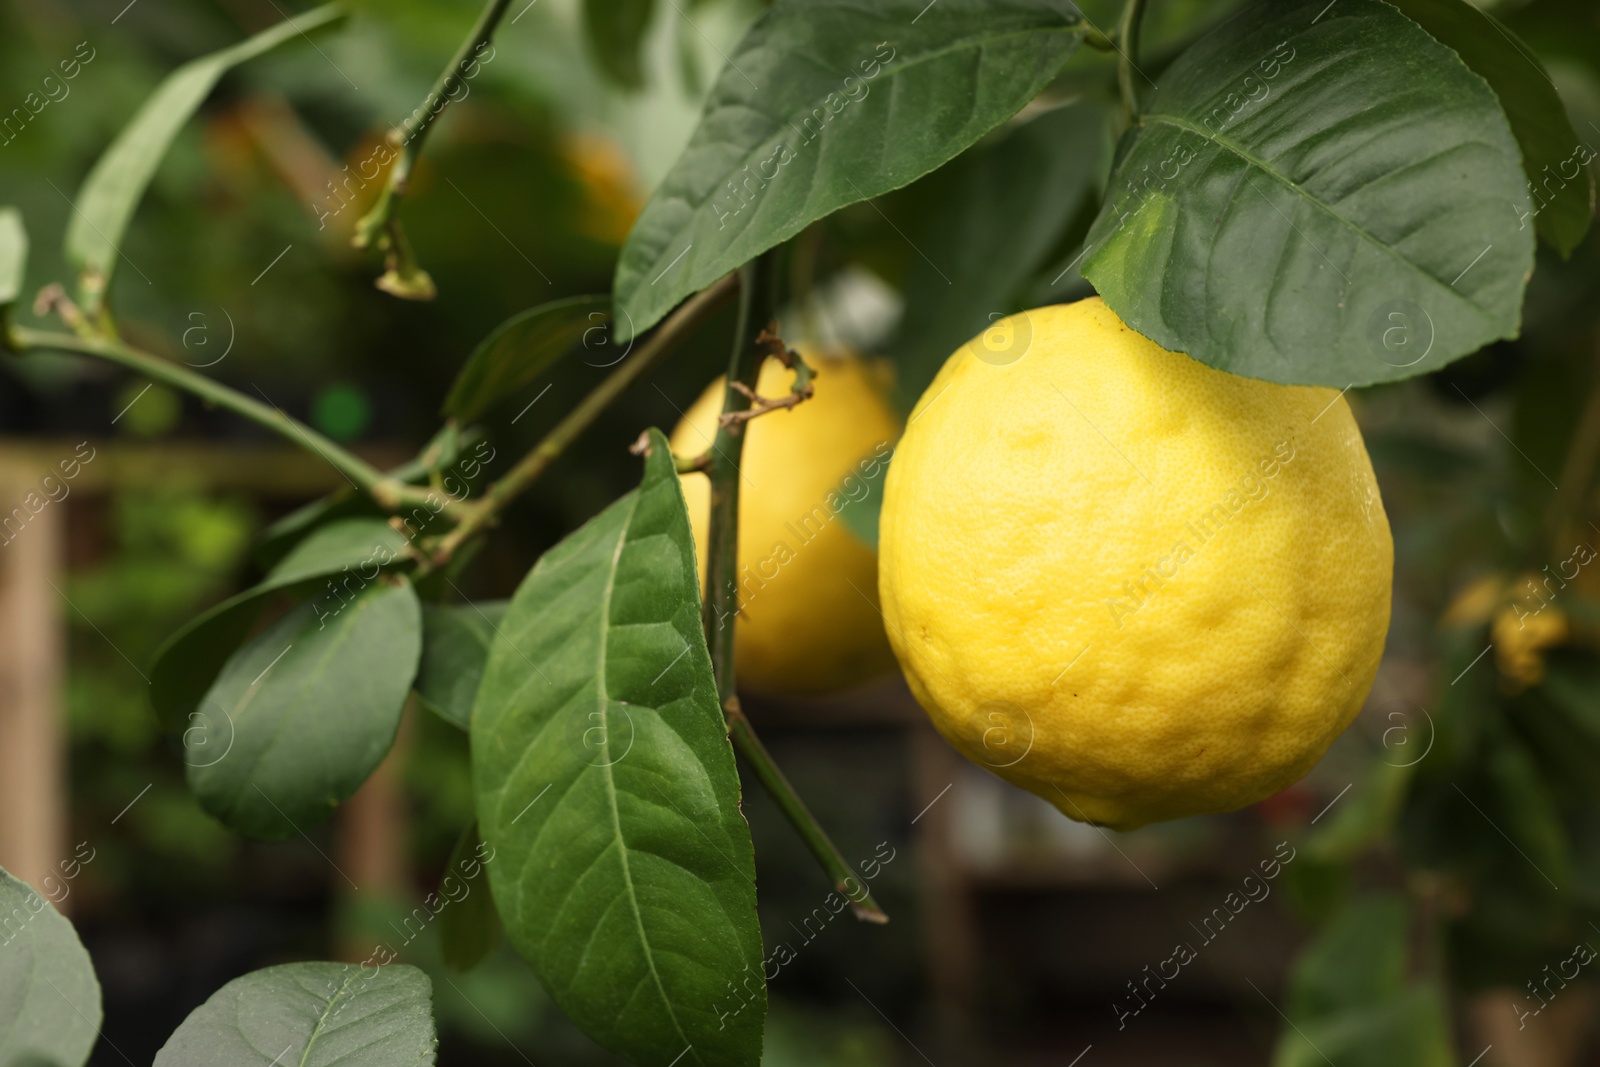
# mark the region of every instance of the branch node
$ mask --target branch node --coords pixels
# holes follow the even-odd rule
[[[790,392],[782,397],[772,398],[763,397],[740,381],[730,380],[730,387],[751,401],[751,407],[741,411],[727,411],[719,416],[719,426],[734,434],[741,432],[742,424],[771,411],[791,409],[814,396],[814,379],[818,376],[796,350],[789,348],[778,333],[776,321],[771,321],[755,338],[755,347],[764,353],[763,358],[776,358],[795,375]]]

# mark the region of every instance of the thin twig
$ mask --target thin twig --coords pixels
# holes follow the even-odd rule
[[[419,107],[387,136],[389,144],[400,149],[374,207],[357,222],[351,244],[363,250],[375,244],[386,253],[386,272],[376,283],[383,290],[404,299],[431,300],[437,293],[431,277],[419,265],[397,216],[399,204],[406,194],[411,172],[433,125],[454,99],[449,94],[463,82],[466,70],[476,61],[477,53],[489,44],[511,0],[490,0],[476,23]]]
[[[383,472],[275,406],[261,402],[187,368],[114,339],[63,334],[15,326],[9,332],[9,343],[15,352],[58,351],[94,357],[116,364],[240,415],[321,456],[382,507],[393,510],[407,504],[423,503],[430,495]]]
[[[733,295],[737,277],[731,273],[683,304],[641,345],[638,351],[624,361],[504,476],[490,485],[477,501],[463,506],[458,525],[435,545],[430,554],[435,567],[449,560],[462,544],[492,523],[502,509],[536,480],[589,425],[625,390],[688,337]]]
[[[779,359],[784,366],[794,371],[795,377],[789,393],[777,398],[761,397],[750,385],[740,381],[730,381],[729,386],[743,395],[750,403],[746,410],[726,411],[719,416],[719,427],[735,434],[740,433],[743,424],[755,418],[773,411],[791,409],[813,396],[816,373],[803,359],[798,352],[787,347],[777,332],[777,324],[774,320],[758,334],[754,343],[756,348],[767,356]]]
[[[738,613],[737,560],[739,497],[739,465],[744,439],[728,416],[749,410],[762,362],[777,349],[788,353],[772,329],[750,336],[751,322],[772,322],[776,308],[775,254],[769,252],[739,270],[741,297],[737,329],[728,372],[723,415],[711,452],[709,475],[711,482],[710,526],[706,547],[708,588],[703,617],[719,698],[733,743],[830,876],[836,888],[848,898],[857,917],[877,924],[889,920],[770,756],[741,709],[736,692],[735,659],[735,620]]]

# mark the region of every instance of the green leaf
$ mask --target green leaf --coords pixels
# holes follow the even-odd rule
[[[1234,18],[1185,52],[1164,74],[1141,122],[1124,137],[1110,191],[1089,237],[1084,274],[1128,325],[1163,345],[1233,373],[1285,383],[1345,387],[1420,375],[1518,330],[1522,293],[1533,262],[1534,235],[1510,207],[1527,199],[1517,146],[1495,94],[1452,53],[1390,5],[1379,0],[1300,0],[1260,5]]]
[[[451,970],[462,973],[472,970],[488,956],[500,942],[504,929],[494,904],[482,859],[485,855],[476,821],[464,830],[452,852],[438,894],[446,903],[438,914],[442,962]]]
[[[1529,47],[1498,20],[1463,0],[1388,0],[1435,38],[1455,51],[1465,64],[1487,81],[1499,99],[1522,153],[1522,165],[1532,193],[1515,203],[1535,222],[1538,234],[1565,257],[1582,241],[1594,213],[1595,185],[1588,163],[1595,156],[1571,124],[1563,103],[1546,70]]]
[[[492,640],[508,606],[509,601],[489,601],[453,606],[423,605],[423,649],[415,685],[417,693],[423,704],[446,721],[464,730],[469,728],[472,708]]]
[[[288,552],[259,584],[220,603],[186,625],[166,641],[158,651],[151,672],[151,704],[171,729],[188,728],[202,697],[227,659],[243,640],[270,594],[297,589],[353,568],[357,574],[342,581],[360,580],[363,571],[396,558],[406,539],[387,524],[375,519],[348,519],[319,528]],[[327,588],[326,595],[338,596]]]
[[[913,258],[904,288],[907,297],[900,335],[892,346],[897,368],[896,390],[902,410],[909,411],[951,354],[998,320],[1024,309],[1019,293],[1048,259],[1068,224],[1097,187],[1111,154],[1109,115],[1103,105],[1087,102],[1058,108],[1011,127],[969,151],[928,180],[941,185],[941,206],[915,244],[927,258]]]
[[[188,784],[208,812],[238,832],[268,841],[285,838],[324,818],[361,786],[392,746],[417,667],[421,643],[421,607],[408,581],[381,579],[358,592],[351,601],[308,602],[292,610],[250,640],[231,657],[203,701],[205,723],[184,732]]]
[[[15,302],[20,294],[24,283],[28,250],[27,234],[19,211],[11,207],[0,208],[0,309],[4,309]]]
[[[584,32],[592,57],[604,72],[619,85],[632,89],[642,88],[644,81],[641,56],[641,47],[653,14],[654,0],[586,0],[583,9]]]
[[[682,299],[839,208],[899,188],[945,163],[1021,109],[1056,75],[1079,39],[1080,16],[1069,0],[944,0],[921,18],[927,0],[778,0],[737,45],[713,87],[697,130],[634,226],[619,259],[614,286],[622,330],[630,334],[648,329]]]
[[[435,1064],[437,1041],[433,1019],[431,982],[423,972],[411,966],[306,962],[264,968],[229,982],[190,1015],[155,1056],[154,1067],[419,1067]]]
[[[1411,920],[1407,901],[1395,893],[1376,893],[1351,901],[1311,943],[1294,965],[1285,1012],[1286,1019],[1273,1060],[1273,1067],[1310,1067],[1331,1062],[1377,1067],[1455,1067],[1449,1024],[1440,990],[1430,982],[1407,984],[1406,977]]]
[[[531,962],[555,1001],[591,1038],[646,1067],[753,1067],[759,1062],[765,993],[750,832],[739,810],[739,783],[700,622],[700,593],[687,509],[666,439],[653,429],[643,483],[540,558],[518,590],[495,639],[474,709],[470,748],[483,839],[506,861],[489,864],[493,896],[514,946]]]
[[[0,869],[0,1065],[7,1067],[77,1067],[85,1063],[96,1041],[102,1017],[101,991],[90,959],[70,922],[28,884]]]
[[[576,345],[594,335],[597,344],[610,342],[600,339],[609,320],[611,302],[608,296],[580,296],[553,301],[518,313],[499,325],[471,354],[451,389],[441,413],[464,424],[475,419],[519,389],[529,385]]]
[[[98,160],[78,192],[66,232],[64,253],[77,270],[97,280],[85,292],[98,295],[109,281],[115,267],[124,232],[153,175],[181,127],[188,121],[227,70],[342,17],[343,10],[339,4],[327,4],[285,21],[228,48],[191,60],[168,75]]]

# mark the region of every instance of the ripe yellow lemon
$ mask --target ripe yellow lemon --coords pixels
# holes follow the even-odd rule
[[[1394,547],[1370,462],[1348,404],[1332,389],[1283,386],[1226,374],[1163,348],[1130,329],[1096,297],[1005,319],[953,354],[912,413],[888,474],[880,530],[880,588],[889,637],[912,690],[939,730],[968,758],[1050,801],[1072,818],[1125,830],[1163,819],[1238,809],[1283,789],[1307,772],[1360,710],[1377,670],[1389,621]]]
[[[846,527],[839,512],[862,499],[891,453],[901,427],[871,369],[857,358],[804,354],[817,373],[814,396],[791,410],[768,413],[747,423],[742,457],[738,562],[740,609],[736,624],[735,667],[740,686],[769,693],[815,693],[847,687],[881,673],[894,665],[877,602],[877,554]],[[675,454],[693,457],[711,448],[724,398],[724,380],[718,379],[691,407],[670,437]],[[710,490],[704,474],[682,475],[696,546],[706,545]],[[757,393],[775,398],[788,392],[793,374],[771,359],[761,371]],[[698,553],[702,587],[707,577],[703,550]]]

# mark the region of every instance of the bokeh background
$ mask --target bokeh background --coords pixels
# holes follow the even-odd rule
[[[989,1064],[1224,1065],[1317,1062],[1285,1042],[1285,1018],[1373,972],[1339,960],[1338,924],[1401,920],[1411,952],[1380,967],[1395,989],[1438,988],[1453,1056],[1363,1061],[1549,1067],[1600,1063],[1592,964],[1554,986],[1545,977],[1583,943],[1600,944],[1600,567],[1547,585],[1578,544],[1600,545],[1594,481],[1600,446],[1600,245],[1593,234],[1565,263],[1542,248],[1519,341],[1492,346],[1432,377],[1353,394],[1397,538],[1396,600],[1388,654],[1364,716],[1306,781],[1253,810],[1117,835],[1080,825],[962,761],[930,731],[898,678],[825,701],[751,700],[750,715],[847,857],[888,859],[873,887],[892,924],[805,923],[829,887],[761,788],[746,781],[766,938],[798,949],[773,984],[767,1063],[777,1065]],[[762,9],[755,0],[672,0],[655,4],[637,63],[593,45],[575,0],[517,1],[480,73],[433,133],[402,215],[439,298],[402,302],[372,287],[381,265],[348,245],[376,182],[340,208],[329,188],[423,97],[478,13],[468,0],[369,0],[345,24],[232,71],[179,137],[128,234],[114,297],[125,336],[280,406],[380,463],[402,463],[435,432],[437,405],[471,348],[509,314],[560,296],[604,292],[630,222],[687,139],[723,55]],[[0,482],[8,509],[58,459],[92,454],[69,493],[2,548],[6,701],[60,708],[62,790],[37,825],[84,861],[65,902],[105,984],[106,1024],[93,1064],[145,1063],[186,1014],[230,978],[272,962],[364,958],[435,885],[472,807],[464,736],[413,707],[394,758],[338,818],[301,840],[252,844],[214,824],[184,787],[179,740],[158,730],[143,674],[163,638],[258,573],[257,537],[275,519],[336,486],[336,476],[250,424],[112,368],[72,357],[0,357]],[[76,187],[99,154],[168,70],[284,18],[286,0],[5,0],[0,5],[0,109],[19,105],[61,59],[93,53],[67,91],[0,144],[0,200],[23,210],[32,240],[27,292],[71,277],[58,249]],[[539,553],[629,488],[638,474],[626,447],[650,424],[668,428],[723,366],[732,319],[726,314],[624,396],[511,512],[462,585],[473,597],[506,597]],[[924,245],[962,254],[938,228],[949,198],[973,195],[945,174],[837,215],[802,235],[805,330],[887,356],[919,325],[900,321]],[[614,1063],[565,1021],[509,947],[466,976],[444,971],[432,930],[401,955],[433,974],[445,1065]],[[1539,0],[1493,7],[1540,54],[1586,143],[1600,147],[1600,17],[1592,3]],[[588,352],[494,414],[485,428],[500,474],[607,372]],[[1146,1007],[1119,1027],[1130,989],[1284,841],[1297,858]],[[1158,68],[1164,47],[1238,5],[1155,2],[1145,48]],[[1083,49],[1048,98],[1114,101],[1110,62]],[[13,843],[51,769],[9,766],[0,793]],[[1379,1013],[1354,1019],[1393,1054],[1421,1024]],[[1076,248],[1092,209],[1061,223],[1062,258]],[[1082,285],[1050,286],[1051,267],[1032,290],[1040,300],[1083,296]],[[983,255],[1005,256],[1003,232],[983,243]],[[1115,4],[1083,5],[1107,25]]]

